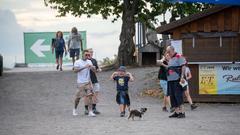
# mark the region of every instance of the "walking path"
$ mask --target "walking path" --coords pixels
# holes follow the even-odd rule
[[[130,83],[130,96],[132,103],[132,108],[148,107],[148,110],[141,121],[137,119],[134,121],[119,117],[119,112],[118,107],[115,101],[115,86],[113,82],[109,81],[109,77],[113,71],[99,73],[98,77],[100,81],[102,91],[98,108],[102,114],[95,118],[89,117],[84,115],[83,104],[81,101],[79,108],[80,116],[72,116],[73,98],[76,88],[76,74],[69,70],[63,72],[51,70],[22,69],[21,72],[15,72],[9,71],[0,78],[0,135],[54,135],[58,134],[65,135],[92,135],[96,134],[103,135],[185,135],[238,135],[240,131],[240,104],[200,104],[198,110],[191,111],[188,104],[185,105],[186,111],[186,119],[170,119],[167,117],[171,114],[161,111],[161,100],[148,97],[142,97],[138,96],[139,92],[148,85],[146,74],[158,70],[158,68],[135,68],[129,70],[136,78],[135,82]]]

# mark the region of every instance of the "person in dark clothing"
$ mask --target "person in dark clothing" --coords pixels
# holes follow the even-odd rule
[[[126,68],[124,66],[120,66],[117,72],[115,72],[111,75],[111,79],[115,81],[116,81],[116,87],[117,91],[116,100],[117,104],[119,104],[120,110],[120,117],[124,117],[125,116],[125,112],[127,106],[129,111],[130,109],[130,100],[128,92],[128,83],[129,81],[133,81],[134,79],[131,73],[127,72],[126,73]]]
[[[57,66],[56,69],[58,70],[60,66],[60,71],[62,71],[62,61],[64,51],[66,56],[67,53],[64,39],[63,38],[63,33],[60,31],[59,30],[56,34],[56,38],[52,39],[52,55],[54,52],[54,48],[55,50],[56,62]]]
[[[162,57],[164,58],[161,59],[159,64],[161,65],[159,70],[158,77],[159,81],[160,79],[160,87],[162,88],[164,95],[163,101],[163,105],[162,110],[166,112],[168,112],[167,106],[170,106],[170,99],[169,95],[167,91],[167,76],[168,60],[170,59],[168,54],[164,54],[166,55]]]
[[[92,103],[93,112],[96,114],[100,114],[99,110],[98,112],[96,105],[97,107],[99,93],[100,91],[100,87],[97,77],[96,72],[95,72],[91,70],[90,71],[90,77],[93,87],[93,93],[94,91],[93,100],[93,105]],[[101,70],[99,66],[98,65],[97,60],[93,58],[93,49],[88,49],[88,51],[90,54],[89,61],[90,59],[93,65],[94,66],[95,66],[97,72],[100,72]],[[86,101],[85,104],[86,102],[85,107],[85,115],[88,115],[88,111],[89,113],[88,108],[89,108],[87,104],[87,101],[85,100]]]
[[[185,58],[181,55],[176,53],[174,47],[172,46],[168,46],[166,51],[169,55],[170,57],[170,59],[168,63],[168,73],[167,77],[168,81],[168,91],[170,96],[171,106],[172,107],[176,108],[175,109],[173,114],[168,117],[171,118],[185,118],[185,113],[183,110],[183,95],[184,91],[183,86],[180,85],[180,83],[183,84],[185,83],[184,75],[185,71],[185,66],[186,62]]]

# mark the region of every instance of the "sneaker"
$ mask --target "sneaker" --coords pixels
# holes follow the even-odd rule
[[[163,107],[162,110],[164,112],[168,112],[167,108],[165,107]]]
[[[78,114],[76,109],[73,109],[73,116],[77,116]]]
[[[185,113],[179,113],[177,118],[185,118],[185,116],[186,118]]]
[[[120,117],[124,117],[125,116],[125,112],[121,112],[120,115]]]
[[[170,118],[176,118],[180,115],[178,113],[174,112],[173,114],[168,117]]]
[[[63,71],[62,67],[60,67],[60,71]]]
[[[85,115],[89,115],[89,111],[87,110],[85,110],[84,113]]]
[[[197,106],[194,104],[191,105],[191,110],[195,110],[198,106]]]
[[[59,69],[59,65],[57,65],[56,67],[57,71]]]
[[[91,117],[96,117],[96,114],[95,114],[91,111],[90,110],[88,116]]]
[[[93,112],[94,113],[98,115],[99,114],[101,113],[99,111],[95,109]]]

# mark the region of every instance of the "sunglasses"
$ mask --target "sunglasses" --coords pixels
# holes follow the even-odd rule
[[[86,54],[84,55],[90,57],[90,54]]]

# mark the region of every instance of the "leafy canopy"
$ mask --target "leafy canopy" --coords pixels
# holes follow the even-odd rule
[[[211,7],[211,5],[209,5],[198,3],[172,3],[171,0],[44,0],[46,6],[50,6],[52,8],[57,10],[59,14],[58,16],[64,16],[67,14],[71,14],[76,17],[80,17],[83,15],[87,15],[87,17],[91,17],[93,15],[101,15],[103,19],[108,19],[109,17],[113,17],[112,22],[116,21],[118,19],[122,16],[123,11],[130,11],[127,13],[131,13],[134,17],[136,22],[139,21],[143,22],[147,22],[152,21],[156,23],[158,19],[158,16],[167,13],[165,12],[169,12],[173,15],[171,19],[175,19],[179,17],[181,17],[181,18],[186,16],[203,10],[203,9]]]

